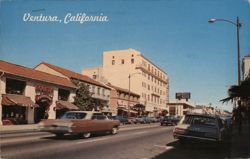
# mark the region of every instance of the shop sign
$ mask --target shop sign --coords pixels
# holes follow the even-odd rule
[[[53,88],[46,86],[41,85],[37,85],[35,89],[36,93],[36,101],[40,101],[41,99],[46,98],[51,101],[53,97]]]

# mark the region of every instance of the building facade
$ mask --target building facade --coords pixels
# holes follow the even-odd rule
[[[110,88],[103,84],[84,75],[68,70],[67,69],[44,62],[38,64],[34,69],[61,77],[66,78],[69,80],[74,81],[72,80],[77,80],[86,84],[89,88],[90,93],[92,93],[93,103],[92,103],[98,112],[99,111],[103,108],[107,108],[109,104],[109,100],[111,88]]]
[[[140,97],[141,96],[137,94],[132,92],[129,92],[129,90],[125,89],[109,84],[107,85],[110,86],[112,88],[110,98],[110,110],[112,111],[112,115],[127,116],[128,116],[129,113],[129,116],[137,116],[138,114],[138,113],[133,107],[134,105],[139,104]]]
[[[141,54],[140,52],[133,49],[129,49],[125,50],[107,51],[103,53],[103,63],[101,67],[95,68],[84,69],[81,73],[99,81],[107,82],[124,89],[129,89],[133,92],[140,95],[140,103],[144,105],[146,110],[150,113],[158,112],[162,110],[166,109],[166,105],[169,100],[169,79],[166,72],[164,71],[155,64]]]
[[[195,107],[194,105],[188,102],[184,101],[175,101],[177,102],[172,102],[168,103],[168,115],[175,116],[182,116],[190,112],[192,112]]]
[[[65,110],[77,110],[78,108],[72,104],[75,93],[76,86],[72,82],[65,78],[56,76],[29,68],[7,62],[3,61],[0,61],[0,116],[1,120],[0,124],[29,124],[36,123],[43,119],[49,118],[50,119],[55,119],[58,114]]]
[[[243,75],[244,73],[243,78],[244,79],[246,79],[249,75],[250,77],[250,54],[246,55],[243,59]]]

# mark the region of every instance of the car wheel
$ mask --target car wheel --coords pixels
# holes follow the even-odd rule
[[[118,133],[118,128],[117,127],[113,127],[111,131],[111,134],[114,135]]]
[[[85,132],[87,133],[83,133],[82,137],[83,135],[83,138],[88,138],[92,135],[91,134],[90,132]]]
[[[61,138],[65,135],[62,133],[57,133],[55,134],[57,138]]]

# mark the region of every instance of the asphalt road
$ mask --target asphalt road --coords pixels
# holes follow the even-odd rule
[[[152,158],[157,155],[163,152],[167,149],[166,143],[174,140],[172,136],[172,127],[162,127],[157,124],[148,124],[146,125],[141,125],[126,127],[121,128],[118,134],[116,135],[101,134],[95,135],[88,139],[79,139],[73,136],[65,136],[64,138],[60,139],[55,138],[53,134],[43,133],[32,133],[12,134],[6,135],[1,137],[1,157],[5,159],[5,158],[26,159],[24,158],[31,159],[35,158],[38,159],[50,158],[57,159],[55,158],[66,159],[77,159],[82,158],[93,159],[97,158],[108,159],[119,159]]]
[[[186,143],[185,145],[181,145],[178,141],[172,138],[172,131],[173,127],[166,126],[162,127],[157,124],[149,124],[145,125],[140,125],[125,127],[121,128],[118,134],[116,135],[101,134],[95,135],[88,139],[79,139],[73,136],[66,136],[62,139],[58,139],[52,134],[38,132],[34,133],[8,134],[1,136],[1,157],[4,159],[9,159],[13,158],[18,159],[42,159],[46,158],[61,159],[136,159],[147,159],[152,158],[156,159],[175,158],[181,159],[182,158],[224,158],[230,158],[229,154],[228,154],[230,146],[228,145],[221,147],[213,143],[202,142],[190,143]]]

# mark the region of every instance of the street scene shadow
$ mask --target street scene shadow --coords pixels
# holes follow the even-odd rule
[[[41,139],[45,139],[58,140],[88,140],[86,139],[85,139],[81,136],[77,135],[73,135],[67,134],[61,137],[58,137],[55,135],[45,137],[41,137]],[[96,134],[92,134],[90,138],[87,139],[102,137],[103,136],[110,136],[110,133],[94,133]]]
[[[179,159],[183,158],[188,159],[213,159],[230,158],[230,143],[226,144],[220,144],[213,142],[209,142],[201,141],[181,143],[177,140],[176,141],[169,143],[166,145],[167,149],[164,153],[160,154],[159,155],[154,157],[154,159],[169,159],[167,158],[174,159]]]

